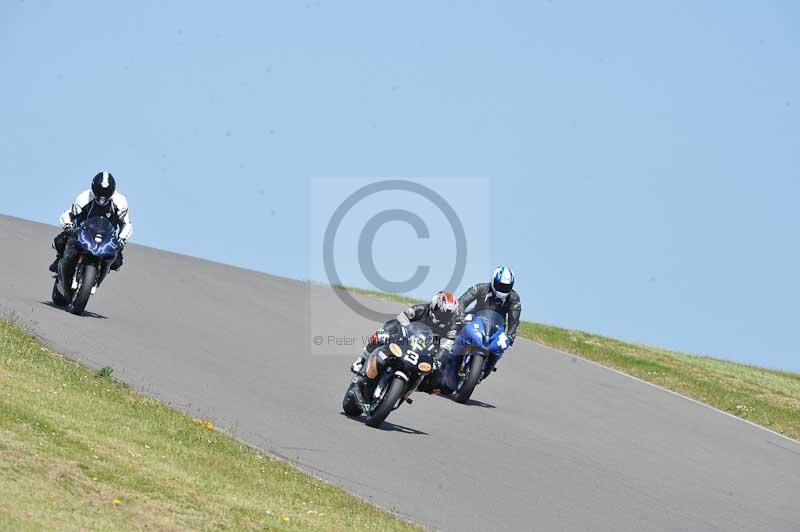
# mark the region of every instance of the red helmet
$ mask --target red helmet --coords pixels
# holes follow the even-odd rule
[[[459,311],[459,301],[454,295],[446,291],[438,291],[433,297],[430,304],[430,317],[434,324],[438,324],[442,326],[449,324]]]

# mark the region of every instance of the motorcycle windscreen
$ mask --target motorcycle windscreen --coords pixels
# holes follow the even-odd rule
[[[81,228],[88,231],[94,235],[100,235],[104,238],[109,239],[117,235],[113,224],[105,217],[93,217],[86,220],[81,224]]]
[[[505,325],[505,319],[496,311],[489,309],[485,309],[477,312],[475,315],[475,319],[479,319],[484,323],[486,336],[490,337],[493,336],[504,329]]]
[[[406,329],[406,338],[408,345],[407,347],[416,351],[422,351],[434,342],[434,337],[433,332],[429,326],[419,322],[412,322]]]
[[[94,217],[86,220],[80,225],[77,238],[79,242],[85,250],[96,256],[113,255],[119,250],[119,243],[116,236],[116,231],[112,223],[105,218],[99,217]]]

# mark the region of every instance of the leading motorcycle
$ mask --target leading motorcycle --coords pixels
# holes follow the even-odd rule
[[[400,332],[391,336],[386,344],[376,347],[369,356],[365,365],[367,379],[360,375],[354,377],[347,390],[343,400],[342,407],[345,414],[354,417],[366,415],[366,425],[373,427],[379,427],[389,414],[400,407],[404,402],[412,403],[410,397],[424,379],[432,371],[435,351],[433,332],[429,326],[415,321],[406,327],[402,326]]]
[[[93,217],[85,220],[69,233],[64,255],[59,262],[52,292],[52,300],[55,305],[66,308],[71,313],[78,315],[83,313],[91,295],[95,294],[98,286],[103,282],[122,247],[114,227],[108,219],[101,217]]]

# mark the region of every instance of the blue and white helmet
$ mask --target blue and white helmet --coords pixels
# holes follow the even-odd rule
[[[506,266],[500,266],[495,269],[492,280],[491,285],[494,296],[501,299],[505,299],[512,290],[514,283],[514,275],[512,270]]]

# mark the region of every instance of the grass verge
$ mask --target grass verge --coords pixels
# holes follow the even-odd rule
[[[679,353],[648,346],[625,342],[579,331],[523,321],[519,330],[519,336],[596,362],[695,399],[800,441],[800,375],[710,358]],[[351,292],[406,304],[418,303],[421,301],[406,297],[359,289],[347,288]]]
[[[324,482],[315,479],[274,458],[255,451],[215,430],[208,422],[187,417],[111,379],[110,367],[94,372],[58,356],[8,322],[0,322],[0,529],[46,530],[129,529],[192,530],[419,530],[412,526]]]

